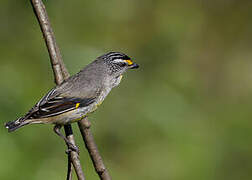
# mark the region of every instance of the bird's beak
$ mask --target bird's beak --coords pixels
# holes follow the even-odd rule
[[[139,68],[139,65],[135,63],[134,63],[130,65],[129,68],[130,69],[135,69]]]

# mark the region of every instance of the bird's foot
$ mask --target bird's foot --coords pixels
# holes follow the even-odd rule
[[[73,151],[77,153],[79,155],[80,152],[78,147],[75,145],[71,143],[67,143],[68,149],[66,151],[67,154],[71,153]]]

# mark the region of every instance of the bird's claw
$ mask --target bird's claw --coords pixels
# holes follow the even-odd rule
[[[70,143],[67,145],[68,147],[67,151],[66,149],[66,154],[68,154],[72,152],[73,151],[77,153],[79,155],[80,152],[78,147],[75,145],[71,143]]]

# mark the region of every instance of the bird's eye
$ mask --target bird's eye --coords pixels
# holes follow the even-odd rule
[[[121,65],[119,66],[123,67],[127,65],[127,64],[123,62],[119,64]]]

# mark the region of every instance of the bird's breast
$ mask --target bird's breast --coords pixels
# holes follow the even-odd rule
[[[118,76],[112,80],[111,79],[111,84],[112,88],[118,86],[120,83],[123,76],[124,75],[120,75]]]
[[[103,88],[103,91],[102,89],[96,101],[95,105],[93,109],[93,111],[97,109],[102,103],[111,90],[113,88],[108,87],[104,87],[106,88]]]

